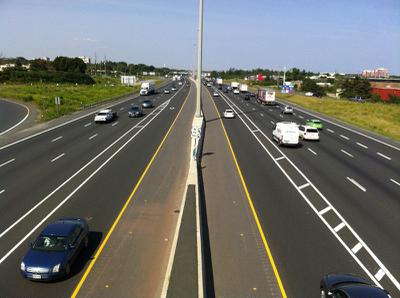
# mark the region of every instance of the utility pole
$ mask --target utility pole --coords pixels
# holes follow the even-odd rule
[[[196,111],[195,115],[196,117],[200,117],[202,116],[201,107],[201,85],[202,63],[202,48],[203,26],[203,0],[199,0],[199,10],[198,31],[198,44],[197,75],[197,90],[196,107]]]
[[[284,66],[284,72],[283,81],[283,85],[285,85],[286,71],[286,66]]]

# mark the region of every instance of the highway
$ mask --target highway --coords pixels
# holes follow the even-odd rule
[[[256,210],[269,243],[285,289],[289,297],[296,297],[298,289],[302,289],[302,296],[309,297],[318,296],[318,282],[324,274],[331,272],[352,272],[368,278],[390,291],[395,297],[400,291],[400,260],[398,252],[400,248],[400,236],[398,232],[400,207],[400,149],[392,144],[386,144],[385,140],[376,140],[358,133],[352,129],[324,121],[325,127],[320,133],[321,140],[317,142],[302,141],[301,147],[293,148],[278,147],[272,139],[272,127],[276,122],[285,120],[302,123],[309,118],[315,118],[295,108],[294,115],[281,115],[281,106],[263,106],[255,102],[254,98],[246,102],[241,96],[219,92],[221,96],[213,98],[220,115],[227,108],[233,108],[237,115],[235,119],[224,119],[223,122],[237,158]],[[215,88],[209,88],[212,93]]]
[[[0,136],[14,129],[25,121],[29,114],[29,108],[24,105],[15,103],[7,100],[0,99]]]
[[[128,118],[127,112],[131,105],[143,99],[138,97],[112,107],[119,115],[118,120],[105,124],[95,124],[91,115],[10,146],[3,146],[0,150],[0,286],[2,297],[18,297],[34,295],[36,297],[69,297],[74,291],[95,252],[106,236],[133,190],[138,184],[149,164],[185,102],[191,88],[184,84],[170,94],[164,94],[162,89],[172,87],[168,86],[160,89],[158,93],[147,97],[154,100],[155,107],[151,109],[144,109],[145,115],[140,118]],[[72,269],[73,273],[72,277],[57,283],[46,284],[31,282],[22,278],[19,271],[20,263],[29,245],[45,225],[64,216],[79,216],[87,219],[90,227],[89,248]],[[169,181],[161,180],[167,189],[181,176],[168,175]],[[168,235],[174,231],[174,221],[170,219],[165,225],[164,232]],[[182,195],[175,196],[180,191],[179,183],[175,188],[171,188],[169,198],[181,199]],[[165,199],[165,204],[170,204],[171,215],[179,202]],[[176,163],[182,170],[176,171],[176,175],[184,175],[185,163]],[[188,109],[185,119],[193,116]],[[159,260],[154,259],[154,266],[159,266]],[[162,254],[167,255],[169,245]],[[144,224],[139,215],[138,223]],[[163,168],[170,163],[165,160]],[[152,180],[146,183],[151,188]],[[152,189],[162,191],[161,187]],[[151,268],[151,259],[147,266]],[[180,134],[183,139],[186,134]],[[155,180],[161,177],[156,175]]]

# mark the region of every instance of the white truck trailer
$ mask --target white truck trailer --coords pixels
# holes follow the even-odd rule
[[[155,92],[155,85],[153,81],[146,81],[141,84],[140,94],[141,96],[145,96],[151,94]]]
[[[274,105],[276,104],[275,97],[275,92],[273,89],[261,88],[259,88],[257,94],[257,102],[258,102],[264,105]]]
[[[231,88],[234,89],[238,89],[240,84],[237,82],[231,82]]]
[[[240,84],[239,87],[239,91],[242,92],[248,92],[248,85],[246,84]]]

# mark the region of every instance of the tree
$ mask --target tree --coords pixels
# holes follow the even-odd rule
[[[85,73],[86,69],[86,65],[81,58],[72,58],[60,56],[55,58],[53,62],[53,66],[56,71],[66,72],[70,72]]]
[[[36,59],[32,61],[31,60],[30,66],[30,70],[35,71],[35,70],[40,71],[48,71],[50,67],[50,63],[44,60],[40,59]],[[18,65],[16,61],[16,66]],[[23,64],[19,65],[22,66],[22,65]]]
[[[370,96],[371,85],[367,79],[361,78],[357,75],[354,79],[352,78],[345,79],[341,81],[340,86],[342,90],[341,97],[348,98],[360,97],[363,98],[370,98],[371,94]]]
[[[302,84],[301,89],[304,92],[312,92],[315,96],[320,97],[321,97],[327,94],[326,93],[323,87],[317,85],[315,81],[310,79],[305,79]]]

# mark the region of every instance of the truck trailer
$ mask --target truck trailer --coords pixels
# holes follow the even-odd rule
[[[258,102],[264,105],[274,105],[276,104],[275,97],[275,92],[273,89],[261,88],[259,88],[257,94],[257,102]]]
[[[240,84],[239,87],[239,91],[242,92],[248,92],[248,85],[246,84]]]
[[[155,92],[155,85],[153,81],[146,81],[141,84],[140,94],[141,96],[145,96],[151,94]]]

